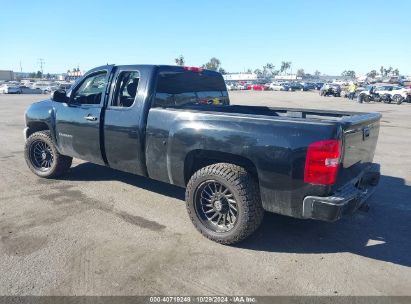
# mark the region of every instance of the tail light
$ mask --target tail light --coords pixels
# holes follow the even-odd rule
[[[184,67],[185,70],[193,72],[197,72],[198,73],[203,71],[203,69],[198,67]]]
[[[304,174],[304,182],[307,183],[323,185],[331,185],[335,183],[338,170],[340,162],[341,150],[341,142],[338,140],[325,140],[321,141],[315,142],[308,147]]]

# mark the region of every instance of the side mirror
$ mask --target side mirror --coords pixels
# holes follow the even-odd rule
[[[53,101],[61,103],[67,103],[68,101],[68,99],[66,95],[66,91],[64,90],[57,90],[53,92],[51,98]]]

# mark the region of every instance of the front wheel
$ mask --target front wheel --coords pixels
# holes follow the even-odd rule
[[[55,178],[65,173],[71,166],[72,162],[72,158],[59,153],[54,144],[51,137],[50,131],[40,131],[32,134],[27,140],[25,146],[25,159],[28,166],[32,172],[41,177],[46,178]]]
[[[234,244],[244,239],[250,235],[258,228],[262,221],[264,212],[261,202],[258,185],[255,179],[243,168],[236,165],[225,163],[218,163],[203,168],[197,171],[191,178],[187,186],[186,193],[186,204],[188,213],[191,220],[198,231],[206,237],[216,242],[224,244]]]

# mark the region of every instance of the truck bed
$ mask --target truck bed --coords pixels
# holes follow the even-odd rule
[[[284,108],[274,107],[254,106],[232,105],[220,106],[198,105],[188,105],[183,107],[169,107],[168,109],[188,110],[215,113],[228,113],[236,115],[240,114],[244,114],[251,117],[260,116],[268,116],[280,118],[288,118],[309,120],[316,121],[330,121],[335,122],[337,121],[346,124],[355,124],[363,121],[378,120],[381,116],[379,113],[334,111],[315,109],[310,110],[297,108]]]

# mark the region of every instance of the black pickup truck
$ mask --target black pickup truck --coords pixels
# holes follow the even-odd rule
[[[51,99],[32,104],[26,111],[25,154],[27,165],[38,176],[54,179],[69,170],[73,157],[186,188],[187,210],[194,225],[205,237],[224,244],[233,244],[245,238],[257,229],[263,218],[264,210],[298,218],[333,221],[366,205],[366,201],[379,181],[379,166],[372,163],[379,132],[380,113],[359,113],[231,105],[223,78],[219,73],[198,68],[156,65],[133,65],[121,66],[107,65],[90,70],[67,91],[54,91]]]

